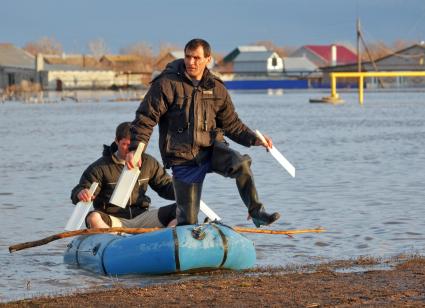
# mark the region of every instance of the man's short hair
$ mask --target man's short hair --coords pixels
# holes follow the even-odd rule
[[[186,50],[192,50],[197,49],[200,45],[203,49],[204,53],[204,57],[209,57],[211,54],[211,48],[208,42],[202,39],[197,38],[190,40],[185,46],[184,50],[186,53]]]
[[[130,130],[131,126],[131,122],[124,122],[120,124],[119,124],[116,129],[116,135],[115,137],[117,141],[119,141],[125,138],[131,139],[131,134]]]

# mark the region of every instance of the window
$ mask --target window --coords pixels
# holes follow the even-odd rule
[[[11,86],[9,85],[14,85],[15,83],[15,75],[11,73],[8,73],[8,85]]]
[[[273,67],[277,66],[277,59],[278,58],[274,57],[272,59],[272,65]]]

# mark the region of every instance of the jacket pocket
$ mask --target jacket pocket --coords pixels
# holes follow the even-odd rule
[[[181,157],[181,152],[190,152],[192,147],[192,134],[190,131],[189,112],[191,96],[177,96],[175,103],[172,105],[168,111],[168,129],[166,139],[166,149],[167,155]]]

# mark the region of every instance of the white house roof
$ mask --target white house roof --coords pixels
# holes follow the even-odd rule
[[[10,67],[30,69],[35,69],[35,57],[30,54],[22,49],[18,48],[11,44],[4,43],[0,43],[0,66],[6,67]]]
[[[236,57],[234,60],[235,64],[237,62],[251,62],[266,61],[274,54],[276,54],[272,51],[250,51],[246,52],[242,52],[238,55]]]
[[[267,51],[267,48],[264,46],[250,45],[246,45],[244,46],[238,46],[237,49],[241,52],[256,52]]]

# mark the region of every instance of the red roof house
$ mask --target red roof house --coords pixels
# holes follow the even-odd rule
[[[305,57],[315,64],[319,67],[323,67],[335,65],[340,65],[356,63],[357,61],[357,55],[352,51],[346,47],[342,45],[332,44],[334,45],[306,45],[301,47],[291,54],[291,57]]]

